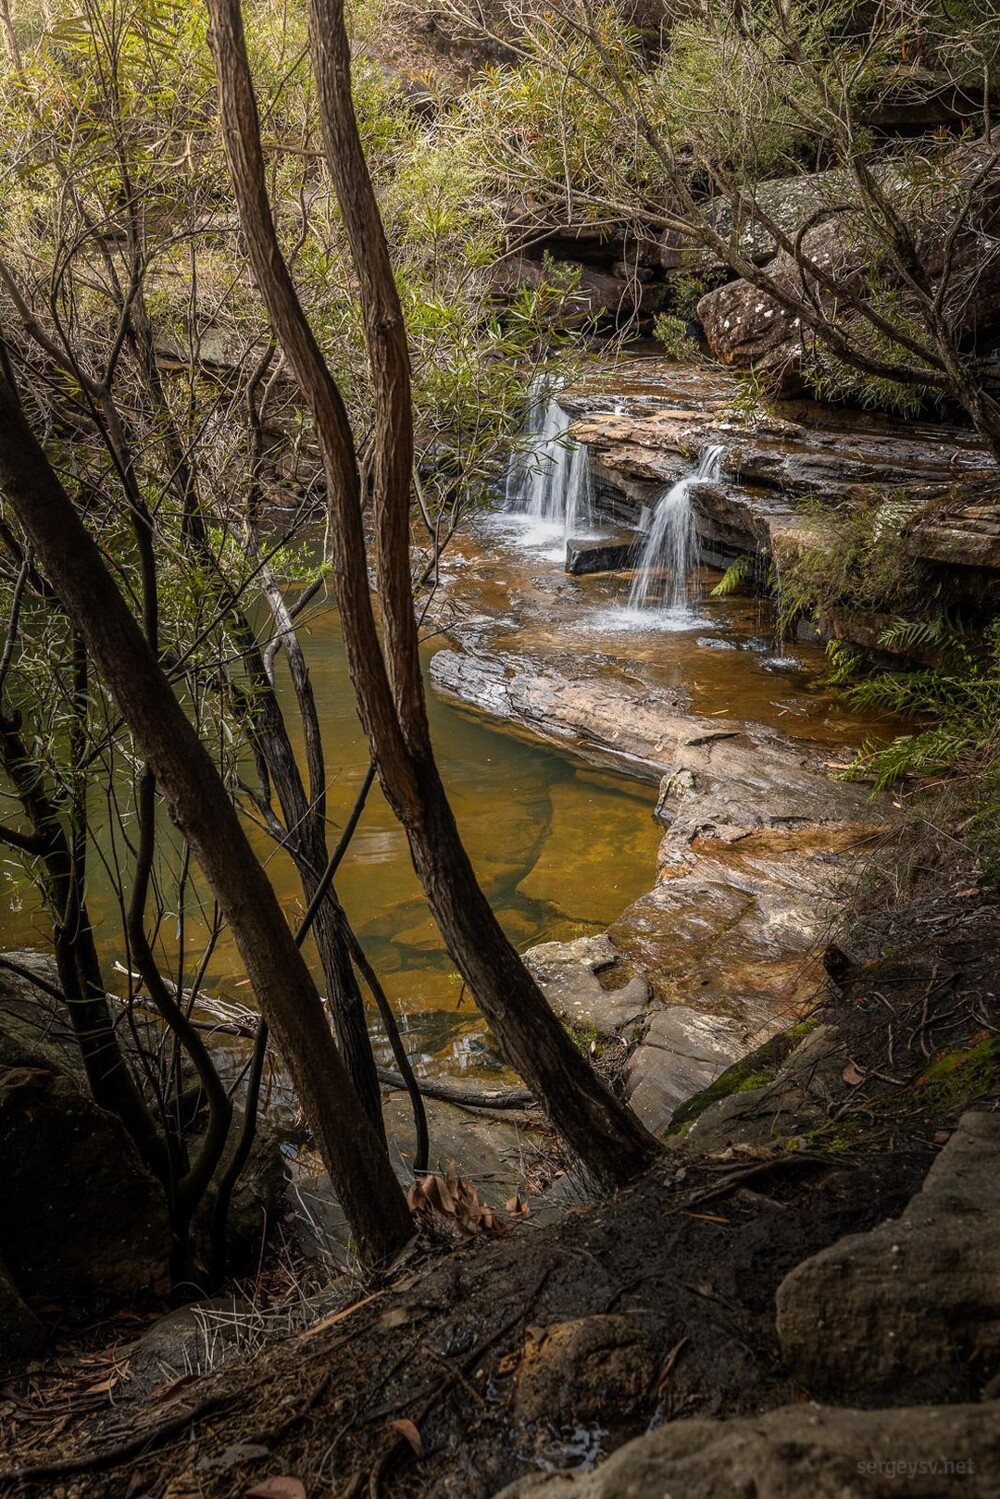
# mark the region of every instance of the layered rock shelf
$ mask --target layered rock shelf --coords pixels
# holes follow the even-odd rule
[[[467,552],[446,576],[443,609],[452,643],[430,660],[431,683],[446,698],[567,748],[599,765],[610,765],[660,785],[655,817],[661,834],[652,889],[629,907],[604,936],[543,945],[526,956],[559,1015],[603,1048],[625,1048],[625,1086],[634,1108],[653,1132],[666,1131],[677,1108],[755,1047],[811,1009],[823,990],[822,951],[843,890],[853,886],[870,840],[885,829],[886,807],[870,798],[868,788],[834,779],[842,758],[833,719],[801,719],[823,701],[777,697],[779,678],[717,648],[737,642],[691,632],[679,650],[693,676],[661,662],[668,648],[649,639],[632,654],[614,607],[601,609],[601,580],[567,580],[553,561],[542,566],[494,551],[487,557]],[[760,696],[748,690],[749,721],[734,710],[732,688],[740,675],[759,680]],[[696,711],[713,664],[726,663],[709,712]],[[582,855],[602,830],[580,830]],[[778,726],[798,721],[797,739]],[[859,734],[860,726],[842,724],[840,733]]]
[[[962,428],[838,410],[804,400],[786,400],[742,412],[738,382],[717,370],[704,374],[651,360],[633,362],[621,379],[621,394],[606,380],[599,397],[585,387],[561,393],[560,402],[573,417],[572,436],[589,447],[597,507],[613,526],[636,526],[643,508],[689,471],[700,453],[710,445],[722,446],[720,482],[698,484],[693,496],[706,561],[723,567],[740,555],[779,557],[790,547],[822,544],[824,512],[890,496],[907,517],[903,541],[911,556],[960,567],[1000,570],[1000,507],[996,499],[997,465],[971,432]]]

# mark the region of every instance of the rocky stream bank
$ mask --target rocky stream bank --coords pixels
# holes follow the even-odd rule
[[[616,582],[503,547],[489,528],[447,558],[437,624],[450,638],[429,664],[435,690],[467,708],[658,785],[654,884],[604,932],[534,947],[525,956],[560,1016],[665,1145],[664,1163],[627,1193],[598,1204],[573,1172],[537,1174],[528,1217],[494,1242],[442,1246],[439,1226],[379,1285],[343,1280],[277,1334],[242,1298],[170,1318],[112,1354],[107,1390],[79,1415],[45,1417],[46,1375],[8,1384],[0,1400],[9,1453],[0,1490],[78,1498],[233,1499],[270,1480],[274,1496],[386,1494],[610,1499],[758,1494],[773,1499],[995,1494],[1000,1462],[1000,1225],[994,1181],[1000,1152],[995,964],[1000,918],[995,887],[950,830],[916,851],[897,805],[837,776],[863,727],[830,696],[809,689],[810,644],[774,642],[754,600],[695,603],[682,659],[670,634],[623,632]],[[635,526],[641,506],[718,443],[727,482],[696,489],[696,520],[710,562],[781,563],[783,545],[821,544],[824,508],[907,485],[916,504],[903,541],[992,589],[998,568],[991,506],[973,515],[954,482],[991,482],[992,467],[966,435],[862,420],[851,433],[817,425],[817,408],[747,422],[733,416],[729,385],[646,366],[609,393],[563,393],[590,452],[603,519]],[[540,1121],[530,1111],[498,1118],[435,1104],[435,1140],[495,1200],[524,1187]],[[0,1109],[26,1087],[67,1093],[66,1068],[36,1041],[33,1055],[4,1056]],[[8,1327],[39,1351],[40,1327],[22,1282],[0,1285]],[[569,919],[582,912],[593,868],[567,869],[559,898]],[[0,1252],[23,1273],[29,1225],[7,1212]],[[123,1275],[141,1244],[142,1212],[120,1225]],[[394,1096],[389,1130],[403,1141],[409,1120]]]

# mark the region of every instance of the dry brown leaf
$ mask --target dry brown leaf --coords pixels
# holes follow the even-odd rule
[[[299,1478],[284,1475],[272,1477],[245,1491],[247,1499],[307,1499],[305,1487]]]
[[[401,1438],[407,1442],[417,1457],[422,1457],[424,1453],[424,1446],[418,1429],[414,1422],[405,1418],[395,1419],[391,1424],[392,1428]]]
[[[94,1395],[92,1394],[108,1393],[119,1381],[119,1376],[116,1371],[107,1378],[99,1382],[86,1387],[84,1393]]]

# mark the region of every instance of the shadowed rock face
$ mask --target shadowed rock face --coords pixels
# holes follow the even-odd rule
[[[795,1269],[782,1284],[777,1295],[778,1331],[785,1357],[795,1376],[816,1393],[837,1392],[837,1398],[904,1402],[973,1398],[1000,1369],[1000,1201],[996,1190],[1000,1163],[1000,1118],[993,1113],[967,1113],[931,1168],[923,1187],[900,1216],[867,1233],[844,1238]]]
[[[166,1256],[170,1237],[163,1191],[143,1167],[119,1120],[93,1104],[71,1045],[61,1044],[67,1026],[28,982],[0,971],[0,1255],[21,1294],[49,1299],[167,1289]],[[51,981],[55,976],[54,964],[37,958]]]
[[[991,1404],[944,1406],[885,1411],[855,1411],[807,1405],[785,1407],[756,1418],[726,1421],[690,1420],[671,1423],[618,1449],[595,1473],[533,1474],[504,1488],[496,1499],[658,1499],[671,1494],[680,1499],[711,1499],[750,1494],[762,1499],[937,1499],[953,1494],[975,1499],[992,1499],[1000,1458],[1000,1423]]]

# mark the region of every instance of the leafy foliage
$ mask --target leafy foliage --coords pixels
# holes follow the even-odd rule
[[[753,565],[750,557],[745,555],[736,559],[726,570],[719,581],[711,591],[711,597],[722,598],[728,597],[737,592],[746,584],[752,580],[753,574]]]

